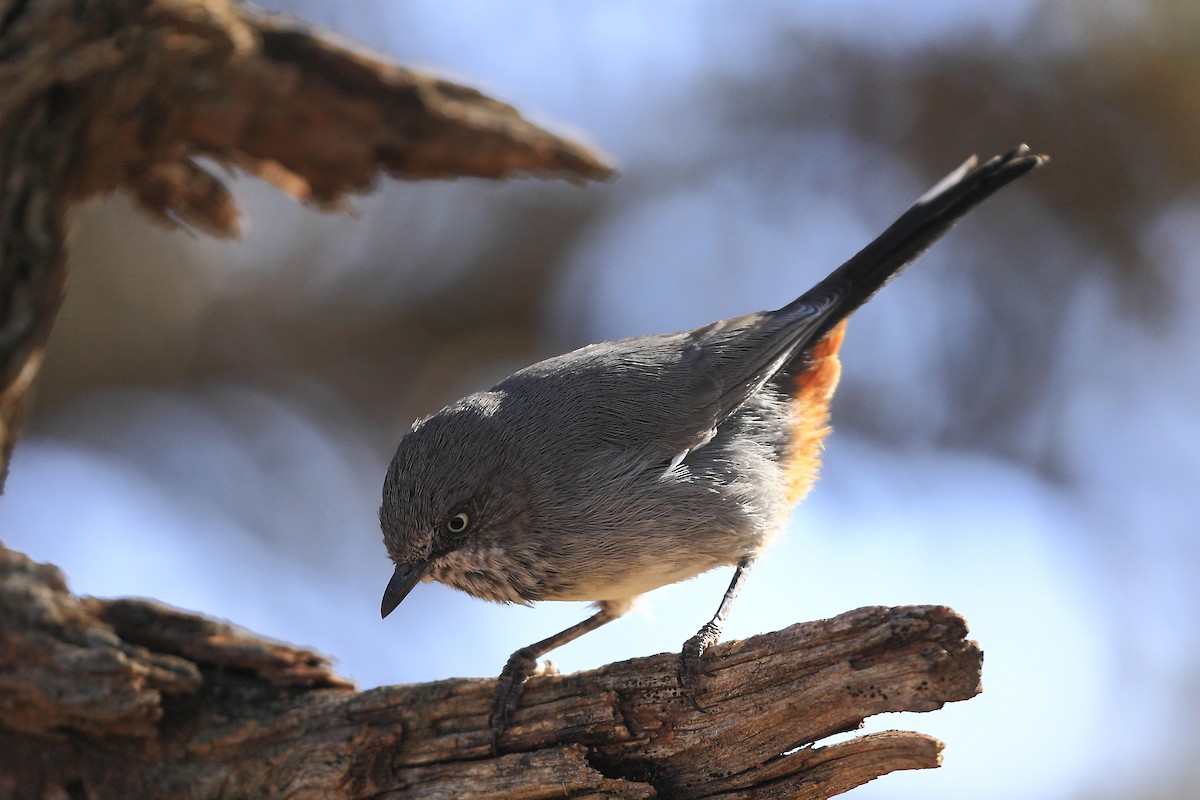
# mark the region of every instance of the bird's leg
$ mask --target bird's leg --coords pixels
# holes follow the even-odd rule
[[[524,688],[525,681],[537,671],[538,659],[555,649],[572,641],[619,617],[621,612],[601,602],[599,611],[589,618],[554,635],[516,651],[509,658],[499,677],[494,695],[492,715],[490,721],[492,732],[492,751],[496,753],[500,735],[508,726],[511,716],[515,711]]]
[[[707,675],[712,675],[703,664],[702,657],[706,650],[719,641],[724,624],[729,614],[732,604],[755,561],[755,556],[751,555],[741,559],[738,563],[731,581],[713,618],[694,635],[685,642],[682,648],[677,673],[677,681],[684,694],[696,710],[703,713],[704,709],[695,700],[693,684],[697,672]]]

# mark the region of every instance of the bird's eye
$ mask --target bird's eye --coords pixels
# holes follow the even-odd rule
[[[453,516],[446,522],[446,529],[452,533],[462,533],[467,529],[470,523],[470,518],[466,513],[460,512]]]

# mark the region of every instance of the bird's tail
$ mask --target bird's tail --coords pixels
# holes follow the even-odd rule
[[[919,198],[906,212],[879,236],[806,293],[775,313],[784,318],[797,310],[818,317],[820,323],[805,332],[806,343],[815,343],[872,297],[877,291],[940,238],[962,217],[979,203],[1012,181],[1048,161],[1047,156],[1031,154],[1024,144],[1004,155],[995,157],[980,165],[973,156]],[[807,344],[800,343],[799,351],[808,350]]]

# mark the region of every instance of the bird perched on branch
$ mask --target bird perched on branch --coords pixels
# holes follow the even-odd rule
[[[880,236],[798,299],[779,309],[720,321],[693,330],[596,344],[523,368],[487,391],[473,394],[414,424],[399,445],[385,477],[380,514],[384,543],[396,569],[381,600],[385,618],[420,581],[435,580],[488,601],[528,604],[540,600],[593,600],[597,613],[562,632],[516,651],[502,670],[495,697],[491,726],[497,738],[508,724],[525,682],[544,654],[623,615],[642,593],[725,565],[736,569],[714,616],[682,647],[677,680],[690,700],[705,650],[716,643],[737,593],[757,557],[815,481],[840,367],[837,355],[846,318],[979,202],[1047,160],[1022,146],[979,165],[973,157],[931,189]]]

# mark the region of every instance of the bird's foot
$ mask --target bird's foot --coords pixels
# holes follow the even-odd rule
[[[683,694],[695,709],[701,713],[708,713],[695,698],[695,682],[697,673],[711,678],[712,674],[704,661],[703,656],[707,649],[719,641],[722,627],[712,620],[703,626],[697,633],[685,642],[680,653],[676,676],[678,684]]]
[[[500,737],[507,728],[516,709],[528,678],[554,669],[553,665],[548,662],[544,670],[539,667],[536,653],[530,648],[521,648],[510,656],[498,679],[494,695],[490,725],[492,733],[491,749],[494,755],[498,754],[498,746]]]

